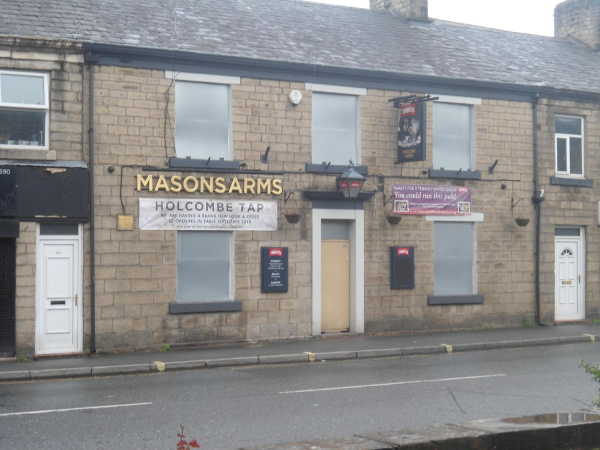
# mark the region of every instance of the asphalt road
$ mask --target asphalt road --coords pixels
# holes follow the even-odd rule
[[[203,450],[236,448],[271,443],[346,436],[370,432],[485,418],[496,418],[588,408],[599,389],[578,365],[578,360],[600,363],[600,344],[583,344],[443,355],[329,362],[280,366],[261,366],[117,377],[0,384],[0,449],[174,449],[179,425],[184,425],[188,438],[196,438]]]

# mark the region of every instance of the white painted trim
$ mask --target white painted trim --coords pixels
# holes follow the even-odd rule
[[[25,76],[42,78],[44,86],[44,105],[0,103],[0,109],[17,110],[39,112],[45,112],[45,123],[44,134],[45,146],[9,145],[0,145],[0,149],[13,150],[50,150],[50,75],[45,72],[35,72],[8,70],[0,70],[0,75],[4,74]],[[0,100],[1,98],[1,90],[0,92]]]
[[[227,85],[235,84],[240,84],[240,77],[209,74],[166,71],[165,72],[165,78],[170,79],[175,79],[179,81],[184,81],[199,82],[217,84],[229,84]]]
[[[482,105],[482,98],[468,97],[459,96],[439,95],[433,94],[431,95],[440,98],[435,102],[450,103],[458,104],[473,105]]]
[[[581,320],[586,318],[586,275],[587,271],[586,266],[586,227],[574,227],[564,226],[564,228],[575,228],[580,230],[580,236],[555,236],[555,265],[554,290],[555,296],[554,300],[555,316],[555,320],[559,321],[572,320]],[[576,241],[578,245],[578,270],[581,277],[581,283],[579,284],[578,295],[578,309],[580,313],[577,315],[557,315],[557,294],[556,290],[557,264],[556,248],[559,243],[566,243]]]
[[[581,120],[581,135],[573,134],[555,133],[555,175],[562,178],[581,179],[585,179],[586,168],[585,167],[585,117],[556,114],[554,118],[559,117]],[[571,152],[570,145],[570,137],[581,139],[582,174],[571,174],[570,161],[571,161],[570,152]],[[566,155],[567,171],[558,171],[558,147],[557,142],[559,138],[566,139]]]
[[[344,86],[328,85],[312,83],[305,83],[305,90],[326,93],[342,94],[349,95],[363,96],[367,94],[367,88],[361,88]]]
[[[426,221],[431,221],[436,222],[434,221],[455,222],[484,222],[484,213],[471,213],[471,215],[460,216],[426,215]]]
[[[44,355],[56,353],[60,354],[71,353],[83,353],[83,307],[84,303],[83,276],[83,224],[78,224],[78,233],[77,237],[66,235],[46,235],[42,236],[40,233],[40,224],[36,223],[36,263],[35,286],[35,334],[34,338],[36,355]],[[76,285],[78,300],[77,313],[76,348],[70,352],[61,350],[56,352],[40,351],[41,345],[42,327],[40,321],[44,316],[41,312],[41,287],[42,289],[41,281],[43,266],[43,253],[41,250],[44,242],[51,242],[62,243],[77,242],[78,250],[74,257],[74,266],[75,274],[78,278]]]
[[[349,234],[351,247],[350,286],[350,332],[357,333],[364,333],[364,210],[340,210],[312,209],[312,216],[312,299],[312,335],[321,335],[321,269],[322,265],[321,256],[321,238],[322,220],[350,220]]]

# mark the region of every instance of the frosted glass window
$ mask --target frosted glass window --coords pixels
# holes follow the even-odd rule
[[[336,165],[348,165],[350,158],[355,163],[359,163],[358,156],[358,97],[351,95],[325,94],[313,92],[312,109],[312,162],[318,164],[326,162]]]
[[[471,169],[472,155],[472,106],[464,105],[441,103],[434,103],[433,114],[434,112],[433,124],[434,138],[433,165],[434,169],[458,170],[462,168],[464,170]]]
[[[562,176],[566,176],[583,177],[584,171],[583,126],[583,119],[574,117],[555,116],[555,137],[556,159],[556,173]]]
[[[349,221],[341,220],[322,220],[321,240],[349,240]]]
[[[181,158],[190,157],[194,159],[209,159],[218,160],[219,158],[230,159],[230,131],[231,127],[230,112],[230,87],[225,85],[191,82],[177,81],[175,87],[175,101],[176,107],[175,116],[175,143],[177,157]]]
[[[44,80],[43,76],[30,76],[10,74],[5,73],[0,75],[0,102],[5,103],[31,105],[37,105],[41,106],[45,105]]]
[[[474,253],[473,243],[474,223],[436,222],[434,226],[434,295],[467,295],[474,294],[473,283],[473,275]]]
[[[230,284],[232,232],[222,231],[178,231],[177,236],[177,302],[205,302],[231,300]]]

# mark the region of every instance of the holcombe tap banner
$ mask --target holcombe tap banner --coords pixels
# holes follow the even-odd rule
[[[421,185],[406,185],[394,184],[392,192],[394,201],[393,210],[395,214],[406,215],[471,215],[471,192],[469,187],[455,186]]]
[[[193,199],[145,198],[139,198],[139,205],[140,209],[139,220],[140,230],[236,230],[277,231],[277,201]]]

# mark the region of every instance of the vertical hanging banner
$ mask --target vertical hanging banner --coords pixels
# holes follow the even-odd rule
[[[398,158],[397,163],[420,161],[426,160],[425,147],[425,103],[419,102],[402,105],[400,107],[398,133]]]
[[[394,201],[393,210],[394,214],[409,215],[471,215],[471,192],[469,187],[459,186],[415,185],[405,185],[393,184],[392,191]]]

